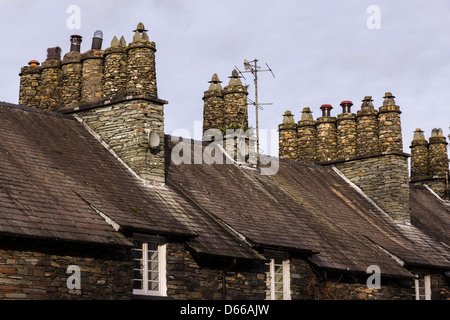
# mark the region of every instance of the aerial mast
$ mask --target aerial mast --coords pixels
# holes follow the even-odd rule
[[[275,77],[270,67],[266,64],[267,69],[263,69],[257,64],[259,60],[255,59],[251,61],[244,59],[244,65],[245,71],[241,71],[236,67],[235,67],[244,78],[245,79],[243,73],[252,73],[254,77],[255,95],[255,101],[251,101],[249,98],[249,105],[254,105],[255,107],[256,136],[257,148],[257,165],[259,165],[259,156],[260,152],[259,143],[259,126],[258,113],[258,109],[262,109],[261,105],[270,105],[273,103],[259,103],[258,98],[258,72],[265,72],[270,71],[273,77]]]

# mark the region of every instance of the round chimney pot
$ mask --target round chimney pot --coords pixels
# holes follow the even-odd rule
[[[41,64],[36,60],[32,60],[28,62],[28,65],[31,66],[37,66]]]
[[[346,104],[353,105],[352,101],[346,100],[344,102],[343,100],[340,104],[341,106]]]
[[[322,110],[331,110],[333,108],[331,104],[324,104],[319,108]]]

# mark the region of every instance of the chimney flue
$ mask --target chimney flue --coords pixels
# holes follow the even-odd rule
[[[76,52],[80,53],[82,38],[82,36],[78,35],[72,35],[70,40],[71,44],[70,51],[72,52]]]
[[[91,49],[94,49],[101,50],[103,38],[103,34],[102,31],[98,30],[96,30],[93,37]]]
[[[354,104],[350,101],[342,101],[340,105],[341,105],[342,109],[342,113],[351,113],[351,106]]]
[[[330,116],[330,112],[333,107],[329,104],[323,104],[320,108],[322,111],[322,117],[328,117]]]

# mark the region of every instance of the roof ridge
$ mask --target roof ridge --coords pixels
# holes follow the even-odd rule
[[[19,104],[10,103],[5,101],[0,101],[0,106],[15,109],[34,113],[41,114],[58,117],[59,118],[64,118],[74,120],[74,119],[71,115],[67,115],[59,112],[57,111],[53,111],[37,109]]]

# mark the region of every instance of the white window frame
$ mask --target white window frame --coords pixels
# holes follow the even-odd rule
[[[414,294],[415,300],[431,300],[431,278],[430,274],[424,273],[424,283],[425,295],[421,294],[420,289],[421,289],[419,279],[419,274],[415,274],[416,278],[415,280],[414,278],[414,290],[415,290]]]
[[[277,261],[282,260],[281,264],[282,268],[283,284],[283,295],[282,300],[291,300],[291,294],[290,281],[291,283],[290,274],[290,263],[288,259],[283,259],[273,258],[265,265],[269,267],[269,271],[266,274],[266,299],[275,300],[276,296],[275,285],[275,269],[276,265],[280,266],[280,263],[276,263]],[[267,297],[268,294],[270,294],[270,298]]]
[[[143,276],[142,281],[143,289],[133,289],[133,294],[137,295],[158,296],[167,296],[167,290],[166,267],[166,244],[161,244],[157,241],[136,240],[141,242],[142,246],[139,248],[142,250],[143,270],[142,274]],[[158,273],[159,284],[158,286],[159,290],[149,290],[148,285],[148,243],[158,243]],[[135,281],[134,277],[132,281]]]

